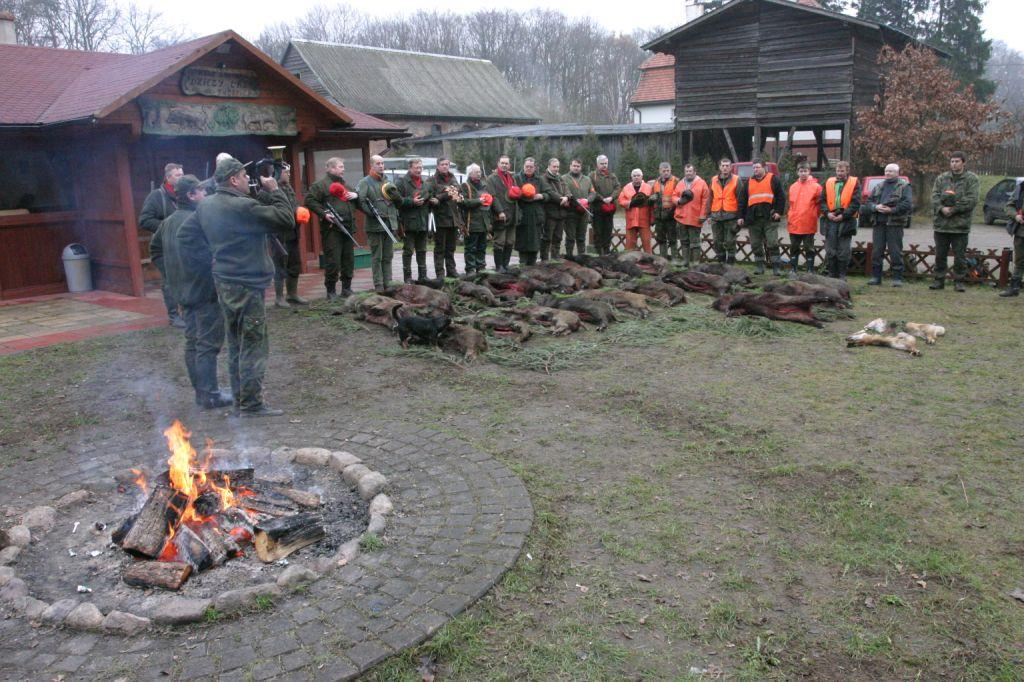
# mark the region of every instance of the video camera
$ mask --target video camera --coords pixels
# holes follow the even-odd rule
[[[253,162],[253,172],[250,176],[250,191],[254,194],[258,193],[262,188],[260,181],[261,177],[272,177],[280,184],[282,173],[291,171],[291,165],[283,161],[283,154],[286,146],[267,146],[270,155]]]

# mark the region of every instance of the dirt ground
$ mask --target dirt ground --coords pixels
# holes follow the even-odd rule
[[[525,481],[537,511],[525,555],[497,588],[422,647],[384,663],[369,676],[381,680],[418,680],[435,669],[439,679],[476,680],[732,679],[795,678],[849,680],[908,679],[1020,680],[1024,674],[1024,605],[1008,594],[1024,585],[1024,483],[1020,338],[1024,338],[1022,299],[999,300],[989,288],[931,293],[923,282],[900,289],[855,284],[855,316],[815,329],[792,325],[718,321],[707,297],[609,332],[530,340],[524,354],[505,348],[468,366],[419,350],[403,352],[387,331],[328,314],[270,311],[272,356],[267,381],[267,400],[286,409],[291,420],[326,413],[338,420],[378,416],[426,425],[459,436],[511,466]],[[172,329],[159,329],[0,357],[0,473],[26,459],[62,456],[68,440],[157,427],[170,417],[195,413],[181,360],[181,338]],[[844,348],[843,335],[878,317],[945,324],[949,334],[917,359],[885,348]]]

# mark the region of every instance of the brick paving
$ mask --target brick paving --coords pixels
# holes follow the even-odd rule
[[[416,426],[397,423],[340,424],[336,414],[292,424],[284,416],[256,424],[209,415],[188,424],[194,434],[213,437],[221,445],[312,446],[348,450],[388,477],[396,511],[389,519],[384,549],[361,553],[350,564],[325,575],[307,590],[281,598],[271,610],[206,624],[150,630],[131,638],[28,625],[21,617],[0,618],[0,674],[4,680],[41,679],[253,679],[348,680],[407,647],[423,641],[488,591],[517,559],[532,522],[533,510],[523,483],[503,465],[452,436]],[[156,452],[161,443],[158,435],[146,434],[115,438],[99,433],[78,434],[46,456],[39,452],[21,466],[7,469],[0,480],[0,497],[6,505],[26,509],[80,488],[112,492],[114,472],[132,464],[123,453]]]

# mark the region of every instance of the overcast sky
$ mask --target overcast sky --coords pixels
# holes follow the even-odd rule
[[[185,27],[188,32],[200,36],[231,28],[250,40],[255,40],[264,26],[284,21],[292,21],[317,4],[323,4],[325,0],[295,0],[281,1],[255,0],[242,4],[211,2],[207,0],[178,0],[170,3],[151,0],[137,0],[139,5],[155,7],[169,23]],[[683,0],[677,0],[659,4],[643,4],[649,11],[637,11],[636,6],[621,0],[591,0],[585,3],[552,3],[548,0],[520,0],[504,6],[524,11],[533,8],[551,8],[573,16],[590,15],[610,29],[627,32],[640,27],[650,27],[658,24],[671,28],[683,23]],[[1020,0],[988,0],[983,22],[988,37],[1006,42],[1016,49],[1024,52],[1024,34],[1020,29],[1024,20],[1024,3]],[[478,0],[423,0],[412,6],[424,9],[443,9],[461,13],[471,12],[484,7]],[[371,10],[361,3],[351,3],[359,5],[362,11],[383,14],[393,14],[397,6],[408,7],[405,3],[374,3]],[[117,0],[125,5],[127,0]]]

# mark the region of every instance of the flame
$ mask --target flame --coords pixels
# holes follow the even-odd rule
[[[164,435],[167,441],[171,456],[167,461],[169,468],[169,476],[172,487],[187,495],[190,502],[198,495],[193,475],[194,464],[196,463],[196,453],[189,442],[191,433],[186,430],[179,420],[175,420],[169,428],[164,431]]]
[[[224,487],[220,487],[211,481],[209,486],[220,496],[221,510],[226,510],[235,505],[234,494],[230,487],[230,479],[226,474],[222,476]]]
[[[173,541],[175,534],[175,528],[173,524],[169,524],[169,533],[163,549],[158,557],[157,561],[166,562],[175,561],[177,557],[177,548]]]
[[[148,486],[144,472],[138,469],[132,468],[131,472],[136,475],[135,483],[140,487],[144,495],[148,495]]]

